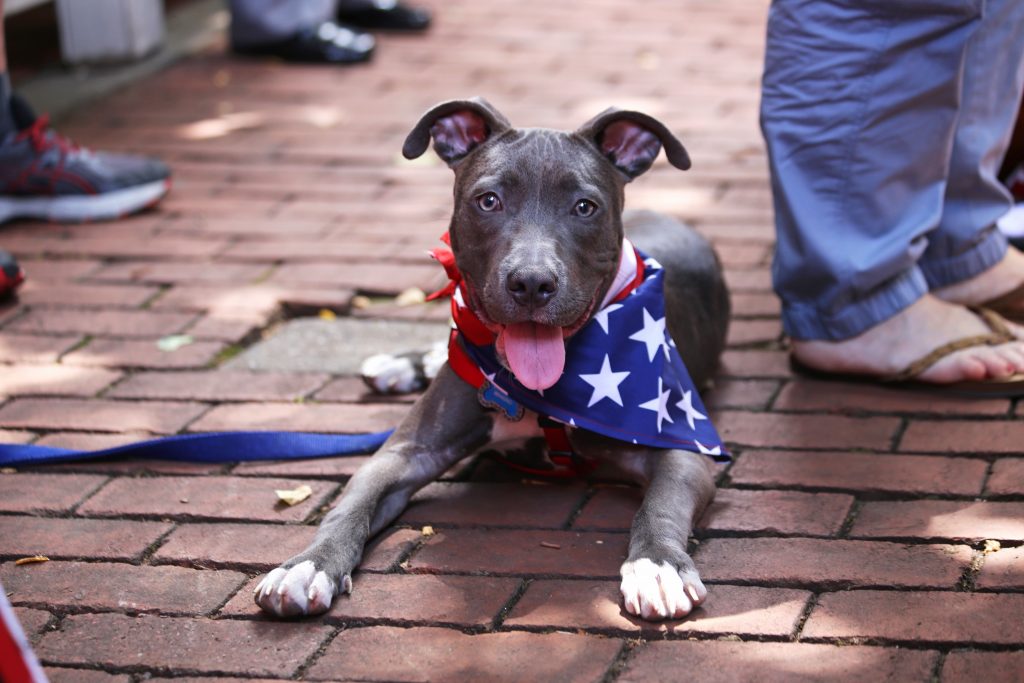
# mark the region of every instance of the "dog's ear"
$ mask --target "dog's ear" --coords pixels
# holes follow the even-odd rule
[[[475,97],[467,100],[452,100],[437,105],[424,114],[407,137],[402,150],[406,159],[415,159],[425,152],[432,136],[436,153],[450,166],[454,166],[477,146],[492,136],[499,134],[511,128],[509,121],[483,98]]]
[[[669,162],[676,168],[687,170],[691,165],[689,156],[682,143],[661,123],[652,117],[639,112],[609,108],[580,127],[575,133],[595,144],[601,154],[610,160],[612,164],[630,180],[647,171],[653,163],[663,145]]]

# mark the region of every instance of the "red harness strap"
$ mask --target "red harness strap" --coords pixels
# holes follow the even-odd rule
[[[496,335],[475,314],[468,306],[459,306],[454,295],[458,291],[464,302],[468,297],[451,248],[438,248],[429,252],[445,269],[450,281],[444,288],[428,296],[426,300],[434,300],[446,296],[451,296],[452,316],[456,326],[450,335],[448,351],[448,364],[463,381],[480,390],[484,389],[489,383],[481,370],[469,356],[460,342],[460,335],[476,346],[495,343]],[[594,469],[595,465],[577,454],[573,449],[564,425],[540,414],[537,420],[547,442],[549,459],[557,466],[553,469],[538,469],[525,466],[500,457],[501,461],[512,468],[537,476],[566,478],[586,475]],[[637,273],[633,280],[610,301],[615,302],[623,299],[644,281],[644,263],[637,253]],[[446,245],[450,245],[449,234],[445,233],[441,239]]]

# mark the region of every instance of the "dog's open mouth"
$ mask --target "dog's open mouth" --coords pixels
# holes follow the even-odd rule
[[[529,321],[520,322],[499,326],[496,348],[500,357],[504,357],[510,369],[518,381],[525,387],[532,390],[544,390],[554,385],[562,375],[565,364],[565,340],[574,334],[589,320],[595,304],[595,299],[575,323],[564,327]]]

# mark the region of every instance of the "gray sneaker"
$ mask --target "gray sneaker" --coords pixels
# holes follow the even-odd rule
[[[19,130],[0,140],[0,223],[17,218],[33,218],[59,222],[76,222],[114,219],[155,205],[170,189],[170,171],[162,161],[147,157],[92,151],[76,145],[49,128],[48,116],[37,117],[23,100],[12,95],[11,112]]]

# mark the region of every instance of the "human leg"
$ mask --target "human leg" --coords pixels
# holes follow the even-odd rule
[[[773,272],[776,289],[782,299],[784,327],[794,339],[794,354],[803,362],[823,370],[885,375],[893,374],[934,348],[958,338],[986,333],[986,325],[967,310],[927,295],[928,282],[916,263],[928,247],[927,235],[939,224],[959,104],[960,80],[969,40],[981,23],[984,4],[940,0],[907,2],[775,1],[770,14],[761,119],[771,162],[778,242]],[[1009,344],[959,351],[920,374],[919,379],[940,382],[999,377],[1024,370],[1024,345]]]
[[[337,0],[230,0],[229,7],[232,15],[230,33],[232,49],[238,54],[269,55],[295,62],[348,64],[366,61],[372,54],[375,44],[374,36],[334,22],[337,9]]]

